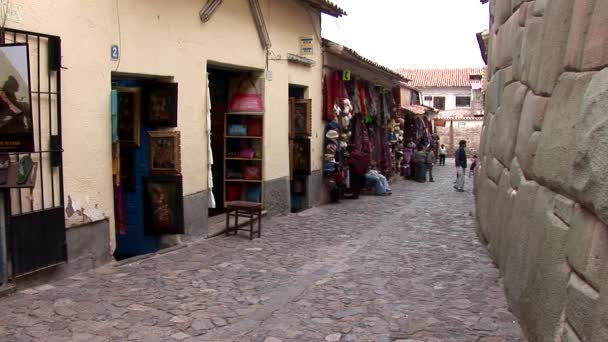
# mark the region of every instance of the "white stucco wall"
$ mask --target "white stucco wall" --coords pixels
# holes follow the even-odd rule
[[[435,88],[421,88],[421,95],[423,100],[423,104],[429,106],[433,107],[433,101],[425,101],[424,98],[426,96],[443,96],[446,98],[445,103],[445,110],[439,112],[439,116],[448,115],[466,115],[470,114],[470,107],[456,107],[456,96],[472,96],[471,87],[437,87]]]
[[[226,0],[209,21],[203,24],[197,15],[205,1],[195,0],[122,0],[118,2],[105,0],[69,1],[38,0],[11,0],[18,15],[7,22],[7,27],[56,35],[62,38],[62,65],[68,69],[62,70],[62,89],[65,195],[71,197],[85,207],[98,208],[112,221],[110,235],[114,244],[113,201],[110,129],[111,72],[169,76],[179,85],[177,130],[181,131],[183,185],[185,195],[207,190],[207,148],[205,130],[207,63],[213,62],[263,70],[266,66],[266,54],[261,46],[247,0]],[[313,99],[313,126],[318,131],[313,134],[313,169],[320,169],[321,139],[321,74],[320,15],[296,0],[262,0],[260,3],[272,42],[272,52],[285,58],[287,53],[298,54],[300,36],[315,35],[315,44],[314,67],[289,64],[285,61],[269,61],[274,79],[266,82],[265,151],[265,181],[289,175],[288,126],[288,83],[308,86],[308,96]],[[110,61],[111,44],[121,44],[121,62]]]

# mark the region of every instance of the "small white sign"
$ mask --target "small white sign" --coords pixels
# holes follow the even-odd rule
[[[111,59],[114,60],[118,60],[120,57],[120,49],[118,45],[112,45],[111,48]]]
[[[304,56],[305,55],[313,55],[314,53],[313,45],[314,39],[312,35],[308,35],[310,36],[304,36],[300,37],[300,55]]]

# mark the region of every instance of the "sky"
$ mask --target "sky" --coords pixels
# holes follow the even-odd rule
[[[482,5],[479,0],[329,0],[346,11],[348,15],[337,19],[324,14],[322,18],[322,36],[328,39],[353,49],[362,55],[389,68],[443,68],[480,67],[484,66],[475,34],[482,31],[489,26],[488,4]]]

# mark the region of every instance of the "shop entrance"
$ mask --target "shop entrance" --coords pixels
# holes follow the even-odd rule
[[[232,111],[231,102],[242,94],[246,94],[254,99],[258,96],[262,99],[261,91],[262,87],[258,78],[260,73],[256,71],[246,71],[218,66],[208,66],[211,125],[211,144],[213,163],[211,169],[213,181],[211,190],[215,199],[216,208],[209,208],[209,217],[218,217],[225,212],[225,201],[245,200],[255,202],[262,202],[263,128],[263,108],[255,111]]]
[[[303,109],[310,105],[310,101],[305,99],[309,88],[303,86],[289,84],[289,91],[290,117],[289,119],[290,135],[289,139],[290,153],[290,189],[291,211],[295,213],[310,208],[308,196],[308,184],[310,173],[310,137],[308,133],[302,131],[300,126],[306,126],[306,120],[307,111]],[[302,118],[299,114],[304,114],[304,124],[302,124]]]
[[[116,244],[115,258],[119,260],[139,255],[157,252],[161,247],[161,234],[183,234],[183,197],[180,160],[179,132],[172,129],[177,126],[177,84],[171,82],[171,77],[140,76],[112,74],[112,149]]]

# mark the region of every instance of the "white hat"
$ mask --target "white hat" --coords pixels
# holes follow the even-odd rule
[[[336,130],[329,130],[326,134],[326,138],[331,139],[338,139],[340,135],[339,134]]]

